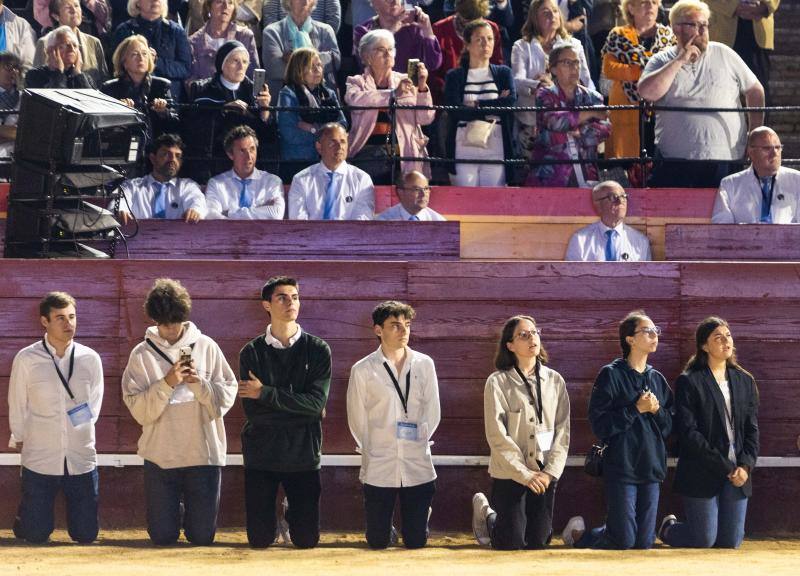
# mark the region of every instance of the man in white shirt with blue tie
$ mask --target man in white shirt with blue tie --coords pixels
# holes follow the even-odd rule
[[[303,170],[294,176],[288,196],[289,218],[301,220],[372,220],[374,215],[375,195],[373,183],[370,176],[362,170],[346,162],[348,147],[348,133],[339,123],[329,123],[319,129],[316,147],[322,161]]]
[[[206,197],[209,210],[208,219],[229,219],[246,220],[283,219],[285,206],[282,183],[279,177],[268,172],[257,169],[255,165],[257,157],[259,141],[254,130],[248,126],[243,125],[232,128],[225,137],[224,142],[226,153],[233,165],[232,169],[210,179],[207,184]]]
[[[649,241],[645,235],[624,223],[627,212],[628,195],[619,183],[610,180],[598,183],[592,190],[592,199],[595,210],[600,216],[600,220],[575,232],[569,241],[565,261],[651,261],[651,251]]]
[[[712,213],[712,223],[717,224],[750,223],[765,223],[784,224],[797,223],[800,218],[800,174],[797,170],[781,166],[783,146],[776,132],[768,127],[762,126],[752,130],[748,136],[747,152],[752,164],[747,169],[724,178],[721,182]]]
[[[189,223],[194,223],[204,218],[207,213],[206,200],[198,184],[191,179],[177,177],[182,165],[184,145],[182,139],[176,134],[163,134],[154,141],[149,158],[152,168],[151,173],[146,176],[126,181],[121,185],[122,197],[119,204],[118,213],[123,224],[127,224],[133,217],[137,219],[182,219]]]
[[[429,182],[425,175],[415,170],[407,173],[403,176],[402,181],[395,187],[400,202],[389,208],[376,217],[376,220],[397,221],[446,221],[444,217],[429,207],[430,195],[430,187]]]
[[[408,548],[421,548],[427,543],[430,508],[435,491],[436,474],[432,461],[430,440],[440,422],[440,408],[437,376],[432,358],[408,347],[411,325],[416,313],[408,304],[396,301],[386,301],[376,306],[372,312],[373,330],[381,343],[378,349],[352,366],[347,392],[347,413],[349,427],[361,456],[360,480],[363,484],[367,543],[372,550],[386,548],[391,540],[393,510],[399,497],[401,510],[403,544]]]

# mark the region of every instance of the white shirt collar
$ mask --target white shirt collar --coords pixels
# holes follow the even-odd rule
[[[48,348],[55,358],[60,358],[56,354],[56,348],[49,342],[49,338],[47,333],[44,334],[44,339]],[[74,345],[74,337],[65,349],[65,352],[63,358],[67,357],[71,350]]]
[[[343,161],[333,172],[340,174],[345,174],[346,170],[347,162]],[[323,175],[327,175],[327,173],[332,171],[324,164],[321,160],[318,164],[319,169]]]
[[[619,234],[623,233],[624,221],[621,221],[615,228],[611,228],[606,225],[601,220],[597,222],[599,222],[602,233],[605,234],[605,232],[611,230],[615,230]]]
[[[146,176],[149,179],[148,186],[153,183],[158,183],[171,186],[176,187],[178,178],[176,177],[169,180],[165,182],[161,182],[157,180],[153,177],[152,172]]]
[[[220,81],[223,86],[228,89],[232,91],[237,91],[239,88],[241,83],[237,83],[228,81],[221,75],[220,76]]]
[[[265,340],[268,345],[273,347],[277,349],[285,349],[286,347],[276,338],[272,335],[271,328],[271,324],[269,324],[265,332]],[[297,327],[297,331],[289,339],[289,349],[298,341],[302,334],[302,328],[298,323]]]

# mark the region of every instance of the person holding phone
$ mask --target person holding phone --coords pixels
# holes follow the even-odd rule
[[[664,376],[647,362],[649,355],[657,351],[661,330],[641,309],[628,314],[619,324],[619,340],[623,355],[601,369],[594,383],[589,403],[589,420],[593,433],[607,445],[603,460],[603,477],[605,485],[607,512],[606,525],[587,530],[582,516],[571,517],[562,534],[565,544],[581,548],[610,549],[650,549],[654,543],[659,491],[667,472],[665,440],[672,430],[673,396]]]
[[[210,545],[214,541],[220,496],[221,470],[225,464],[227,443],[223,417],[233,404],[237,393],[237,381],[219,346],[189,321],[192,304],[188,290],[177,280],[162,278],[156,280],[145,298],[144,312],[155,325],[146,328],[144,341],[135,346],[122,376],[122,397],[132,416],[142,427],[137,454],[144,459],[144,475],[148,533],[152,542],[161,546],[174,544],[178,540],[182,527],[187,540],[196,545]]]

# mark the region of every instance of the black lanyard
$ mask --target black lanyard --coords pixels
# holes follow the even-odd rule
[[[409,370],[406,376],[406,387],[405,398],[403,395],[398,382],[386,361],[383,365],[390,378],[401,401],[406,418],[408,414],[408,401],[410,389],[411,374]]]
[[[44,336],[42,342],[44,348],[48,355],[50,356],[60,380],[71,400],[75,400],[74,394],[72,392],[69,385],[69,381],[73,375],[75,352],[75,345],[73,344],[70,356],[70,360],[68,377],[65,378],[58,365],[53,355],[46,344]]]
[[[536,371],[536,393],[535,398],[536,400],[535,409],[538,422],[543,424],[543,410],[540,378],[538,368]],[[514,366],[517,373],[526,385],[532,398],[534,397],[533,390],[529,381],[517,366]]]
[[[172,366],[174,364],[173,360],[160,349],[158,347],[153,341],[146,337],[146,343],[159,355],[167,362]],[[194,346],[194,343],[188,346],[193,350]]]

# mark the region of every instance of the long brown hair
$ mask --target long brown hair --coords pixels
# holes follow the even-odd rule
[[[459,63],[461,67],[469,67],[469,60],[470,56],[466,45],[471,41],[471,37],[475,30],[482,27],[486,27],[490,29],[494,35],[494,31],[489,21],[482,19],[476,19],[466,24],[463,33],[463,38],[464,46],[461,53]]]
[[[502,330],[500,339],[498,343],[494,361],[495,368],[498,370],[508,370],[517,365],[516,355],[508,349],[507,344],[513,340],[515,330],[520,321],[526,320],[537,326],[533,317],[526,315],[517,315],[506,320]],[[541,364],[545,364],[549,361],[549,357],[543,345],[541,343],[536,362],[536,370],[538,371]]]
[[[728,323],[724,319],[714,316],[710,316],[701,321],[698,325],[695,332],[695,338],[696,348],[695,353],[690,357],[683,371],[690,372],[704,370],[708,365],[708,354],[703,348],[707,343],[711,335],[717,328],[721,327],[730,328]],[[738,370],[753,378],[752,374],[740,366],[737,359],[735,345],[732,354],[726,361],[727,366]]]
[[[556,33],[557,36],[563,39],[570,38],[570,35],[565,26],[563,17],[555,0],[532,0],[529,7],[526,20],[521,30],[521,36],[525,41],[530,42],[535,38],[541,36],[541,32],[538,28],[537,19],[538,11],[545,2],[549,1],[554,3],[560,19],[560,26]]]

